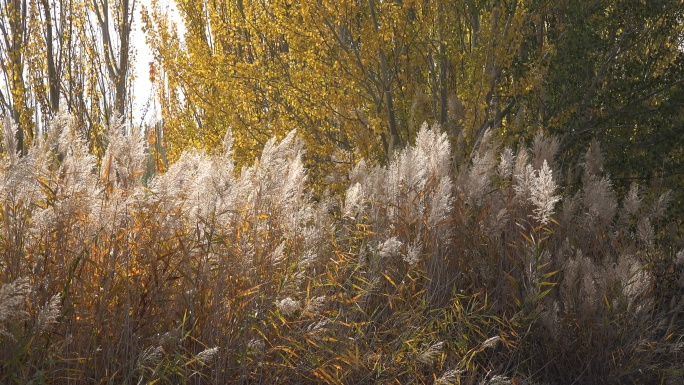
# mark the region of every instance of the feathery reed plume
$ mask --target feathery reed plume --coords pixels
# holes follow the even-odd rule
[[[5,284],[0,287],[0,334],[12,338],[13,337],[4,326],[9,322],[24,319],[28,314],[23,308],[26,303],[26,297],[30,290],[29,279],[25,277],[16,280],[11,283]]]
[[[261,339],[251,339],[247,344],[247,348],[250,352],[255,353],[260,353],[264,351],[266,346],[265,342]]]
[[[515,163],[513,167],[513,172],[512,170],[514,176],[519,175],[529,174],[526,169],[529,163],[530,154],[528,149],[523,145],[521,145],[515,157]]]
[[[532,179],[532,185],[530,189],[530,202],[535,205],[534,212],[534,218],[545,226],[549,221],[550,217],[553,213],[555,205],[560,199],[560,195],[553,195],[556,189],[556,185],[553,179],[551,170],[544,159],[541,169],[533,171]]]
[[[381,244],[378,249],[378,253],[379,257],[384,258],[388,258],[396,256],[401,255],[401,249],[404,244],[395,237],[392,237]]]
[[[537,170],[541,169],[544,162],[551,164],[553,164],[553,160],[559,148],[559,141],[554,137],[547,137],[540,131],[535,134],[532,148],[533,156],[534,156],[533,163],[534,168]]]
[[[416,360],[421,363],[429,365],[433,364],[437,358],[441,355],[444,348],[444,342],[437,342],[429,346],[424,350],[417,355]]]
[[[423,248],[422,242],[418,241],[414,241],[413,243],[409,244],[406,255],[403,257],[404,261],[410,265],[414,265],[420,261]]]
[[[536,171],[530,164],[526,164],[521,168],[516,167],[516,170],[514,174],[514,187],[515,195],[516,199],[520,202],[526,202],[530,199],[532,194],[532,190],[536,176]]]
[[[320,337],[329,330],[326,326],[333,322],[328,318],[323,318],[318,321],[312,324],[307,327],[307,332],[313,337],[318,339]]]
[[[40,333],[46,332],[50,330],[53,325],[57,323],[57,320],[60,315],[61,303],[61,298],[60,294],[54,294],[48,301],[45,305],[41,307],[39,311],[38,318],[36,326],[36,330]]]
[[[644,300],[641,296],[647,292],[651,285],[652,278],[650,274],[638,260],[634,255],[624,254],[619,257],[617,264],[613,266],[613,273],[616,278],[620,280],[624,291],[625,296],[631,305],[639,302],[645,305]]]
[[[63,191],[66,198],[70,197],[76,197],[80,198],[97,196],[100,191],[100,186],[94,173],[96,169],[96,157],[89,152],[86,142],[80,133],[76,131],[73,125],[69,124],[69,120],[63,119],[54,123],[64,125],[54,130],[61,131],[58,143],[58,152],[63,158],[59,170],[60,177],[58,181],[60,186],[59,190]]]
[[[222,144],[223,148],[223,156],[226,158],[232,158],[234,143],[234,138],[232,134],[232,130],[228,129],[225,134],[223,140]]]
[[[607,177],[597,177],[596,175],[590,174],[584,183],[583,194],[583,205],[587,208],[588,222],[598,221],[604,225],[610,222],[613,218],[615,214],[617,206],[617,202],[612,188],[612,184]]]
[[[665,214],[670,202],[672,198],[672,190],[668,190],[659,195],[658,199],[655,201],[651,210],[651,215],[653,219],[657,219],[663,217]]]
[[[651,223],[650,219],[647,217],[642,217],[637,223],[637,237],[639,241],[643,246],[647,247],[651,246],[654,242],[655,238],[655,231]]]
[[[12,120],[8,115],[3,120],[3,141],[5,148],[6,154],[9,158],[11,164],[15,164],[18,158],[17,153],[16,135],[18,127]]]
[[[65,110],[60,110],[52,119],[49,123],[47,132],[47,136],[44,141],[47,148],[46,149],[59,153],[60,147],[60,141],[62,134],[65,130],[69,130],[73,122],[73,117]],[[59,155],[64,156],[64,152]]]
[[[473,154],[470,166],[466,169],[461,171],[459,178],[458,185],[463,191],[469,204],[479,204],[481,200],[486,194],[490,186],[494,174],[498,167],[499,163],[497,160],[498,144],[493,141],[493,136],[489,130],[485,134],[480,145]]]
[[[301,301],[294,300],[290,297],[287,297],[279,301],[277,301],[276,305],[281,314],[287,317],[294,314],[301,309]]]
[[[153,367],[157,365],[161,360],[163,356],[163,348],[160,346],[150,346],[143,351],[138,358],[138,367]]]
[[[493,375],[486,383],[486,385],[516,385],[517,383],[517,379],[514,384],[514,380],[509,377],[501,375]],[[484,385],[485,383],[483,380],[482,384]]]
[[[370,166],[363,160],[358,163],[349,174],[350,184],[345,194],[344,215],[349,218],[355,218],[362,214],[368,214],[372,218],[382,218],[388,229],[401,223],[419,226],[426,222],[435,227],[447,217],[452,209],[452,194],[453,184],[450,174],[450,146],[446,134],[441,132],[437,126],[429,128],[427,124],[423,124],[417,136],[415,145],[407,147],[399,152],[386,167]],[[388,214],[381,217],[376,216],[382,211]]]
[[[449,385],[456,384],[460,383],[460,377],[464,370],[458,370],[452,369],[444,372],[434,383],[434,385]]]
[[[427,223],[430,228],[434,228],[441,222],[447,219],[452,210],[453,204],[453,198],[452,196],[453,184],[450,177],[442,177],[439,181],[438,185],[431,198],[429,205],[429,214]]]
[[[328,298],[325,296],[318,296],[310,299],[307,303],[304,309],[304,313],[316,315],[320,313],[323,309],[328,301]]]
[[[511,177],[515,164],[515,156],[512,149],[510,147],[506,147],[500,154],[499,163],[497,167],[497,173],[500,179],[507,179]]]
[[[110,125],[107,130],[107,148],[102,163],[103,165],[101,175],[102,181],[107,184],[111,184],[113,187],[127,189],[135,186],[141,182],[141,178],[146,166],[147,156],[144,141],[144,136],[138,129],[133,129],[130,135],[124,135],[125,128],[123,124],[123,120],[116,116],[114,116]]]
[[[196,359],[206,365],[210,364],[215,360],[217,356],[219,351],[219,347],[214,347],[212,348],[208,348],[202,351],[196,355]]]
[[[364,197],[363,196],[363,189],[361,184],[357,182],[352,185],[347,189],[345,198],[344,215],[348,217],[355,217],[362,210]]]
[[[494,348],[499,344],[500,340],[500,336],[493,336],[495,337],[491,337],[486,340],[482,342],[481,347],[483,349]]]
[[[639,187],[636,183],[632,183],[629,191],[623,201],[622,205],[622,209],[623,215],[627,218],[631,217],[636,215],[641,206],[642,200],[641,192]]]

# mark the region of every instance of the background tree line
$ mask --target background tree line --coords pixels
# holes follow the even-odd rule
[[[0,114],[7,115],[19,126],[17,133],[18,150],[24,153],[36,136],[46,133],[50,121],[59,110],[67,110],[73,118],[76,129],[88,139],[90,150],[102,157],[104,128],[115,115],[130,123],[132,110],[132,73],[133,47],[130,41],[137,0],[1,0],[0,8]]]
[[[362,157],[386,161],[390,149],[410,143],[422,121],[441,123],[464,159],[468,158],[488,128],[512,143],[530,139],[539,128],[560,137],[560,163],[571,176],[580,152],[594,139],[600,140],[606,153],[606,165],[619,189],[626,189],[632,181],[657,179],[671,189],[682,183],[684,55],[682,51],[684,2],[680,0],[553,0],[472,0],[444,1],[394,0],[246,1],[242,0],[176,1],[184,27],[183,37],[156,0],[142,9],[142,22],[156,60],[150,72],[164,123],[148,134],[159,169],[189,146],[217,150],[228,127],[234,131],[237,164],[249,164],[271,136],[282,136],[296,127],[308,146],[306,161],[315,181],[344,179],[348,167]],[[136,0],[2,0],[0,21],[2,77],[0,111],[19,123],[18,142],[21,150],[37,135],[60,107],[71,112],[94,153],[102,156],[103,129],[115,112],[131,124],[131,28],[138,11]]]
[[[680,185],[684,144],[683,111],[684,56],[682,50],[684,2],[664,0],[556,0],[420,1],[416,0],[254,1],[176,1],[187,32],[180,37],[165,14],[155,11],[155,3],[144,11],[143,21],[161,71],[157,90],[172,158],[188,145],[216,149],[229,126],[236,136],[236,153],[239,163],[252,160],[256,151],[272,135],[280,136],[297,126],[308,144],[308,165],[318,174],[338,163],[351,164],[360,157],[384,159],[389,149],[409,142],[423,121],[441,123],[466,158],[488,128],[509,141],[529,140],[540,128],[560,137],[560,162],[569,168],[592,139],[600,139],[606,151],[607,167],[622,189],[633,181],[659,177],[669,188]]]

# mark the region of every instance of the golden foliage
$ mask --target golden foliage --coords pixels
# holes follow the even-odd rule
[[[449,127],[454,139],[462,130],[467,143],[472,143],[491,125],[513,126],[503,116],[511,114],[514,98],[538,88],[545,67],[539,58],[552,48],[542,41],[538,51],[528,62],[530,68],[514,76],[512,69],[514,58],[520,58],[525,29],[542,22],[541,15],[547,10],[520,4],[474,5],[470,2],[420,1],[389,2],[344,0],[309,2],[278,0],[266,3],[235,1],[198,2],[182,0],[177,3],[185,29],[183,35],[156,2],[143,11],[143,22],[164,80],[158,89],[171,160],[176,159],[185,147],[201,147],[211,151],[218,149],[225,130],[232,129],[236,142],[235,156],[239,165],[250,163],[267,139],[274,135],[282,137],[293,128],[298,128],[308,148],[306,164],[314,172],[314,181],[340,167],[343,171],[361,158],[385,159],[390,148],[410,142],[423,121],[438,122]]]

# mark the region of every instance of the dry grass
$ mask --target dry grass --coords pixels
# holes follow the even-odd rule
[[[230,156],[231,137],[221,155],[190,152],[144,186],[141,181],[148,155],[141,136],[120,136],[120,127],[111,128],[109,148],[99,167],[64,117],[54,121],[53,130],[22,159],[6,152],[0,162],[0,210],[3,225],[0,236],[0,382],[65,384],[236,383],[424,384],[573,383],[585,384],[674,383],[683,375],[682,358],[683,335],[681,290],[684,283],[680,233],[664,231],[665,196],[637,187],[620,203],[613,194],[608,176],[602,174],[600,150],[593,144],[578,191],[560,190],[553,162],[554,141],[538,136],[532,149],[503,149],[490,134],[466,160],[454,159],[446,137],[437,129],[422,128],[415,144],[399,152],[386,167],[362,161],[352,172],[345,196],[315,201],[309,195],[301,159],[303,148],[293,133],[281,142],[271,141],[253,167],[236,172]]]

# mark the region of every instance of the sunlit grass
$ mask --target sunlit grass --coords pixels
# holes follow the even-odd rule
[[[560,191],[553,163],[553,141],[539,138],[532,149],[504,150],[488,136],[472,159],[455,160],[439,128],[422,127],[415,145],[402,149],[386,167],[364,162],[353,169],[346,194],[314,202],[306,186],[307,174],[300,160],[303,148],[293,133],[281,142],[271,141],[255,165],[235,173],[228,136],[225,154],[211,156],[192,151],[143,186],[147,154],[140,138],[112,134],[101,170],[67,124],[52,138],[72,138],[54,143],[40,140],[25,158],[4,155],[1,161],[0,306],[0,383],[109,383],[113,384],[184,383],[474,384],[479,383],[656,383],[681,377],[682,318],[676,290],[681,290],[682,257],[667,243],[661,230],[663,199],[653,191],[637,190],[623,205],[614,197],[607,176],[587,168],[577,191]],[[672,274],[679,280],[668,287],[662,282]]]

